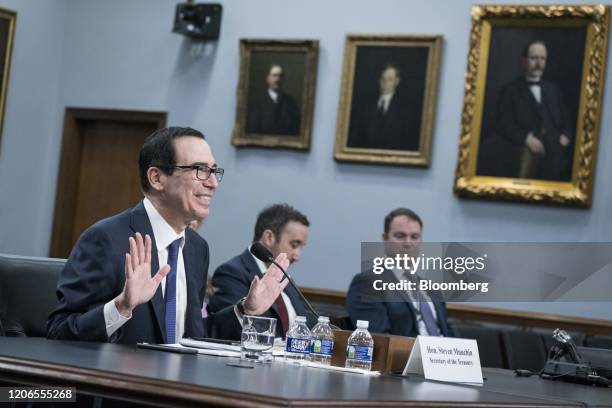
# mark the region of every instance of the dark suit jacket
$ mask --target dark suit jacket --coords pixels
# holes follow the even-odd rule
[[[299,135],[300,129],[300,112],[295,102],[291,96],[285,93],[279,92],[276,104],[266,91],[263,95],[254,102],[249,108],[247,116],[246,133],[272,134],[287,135]]]
[[[215,289],[215,293],[210,299],[208,307],[211,312],[216,312],[236,303],[242,298],[247,296],[251,283],[255,276],[262,278],[263,276],[248,249],[239,255],[234,257],[216,269],[212,279],[212,285]],[[283,290],[289,298],[295,310],[297,315],[306,316],[308,324],[311,328],[316,324],[316,320],[308,311],[305,305],[303,304],[297,291],[290,286],[288,286]],[[263,316],[277,318],[276,333],[276,337],[285,337],[281,325],[277,306],[274,303],[271,308]],[[236,339],[240,339],[240,331],[228,338]]]
[[[378,109],[378,97],[358,110],[358,119],[354,120],[348,142],[348,147],[403,150],[418,150],[419,146],[421,121],[421,111],[414,115],[414,110],[408,102],[396,93],[391,100],[386,113],[381,114]]]
[[[127,322],[109,338],[106,333],[103,306],[121,292],[125,283],[125,254],[129,252],[129,237],[138,232],[151,235],[153,241],[151,275],[155,274],[159,268],[156,245],[151,225],[142,202],[133,208],[98,222],[84,232],[73,249],[59,278],[57,289],[59,304],[49,317],[47,337],[51,339],[79,340],[133,344],[138,342],[165,343],[165,304],[160,286],[151,300],[135,308],[131,319]],[[215,323],[223,325],[239,325],[231,308],[203,321],[201,311],[209,261],[208,243],[189,227],[185,232],[185,244],[183,250],[187,291],[187,305],[185,319],[185,337],[206,337],[207,325]]]
[[[572,136],[568,116],[561,90],[555,83],[545,80],[540,81],[541,91],[541,104],[537,102],[524,78],[519,78],[504,87],[500,93],[498,109],[497,131],[508,144],[497,150],[509,156],[511,173],[518,173],[517,165],[524,150],[526,137],[531,131],[543,144],[547,154],[542,160],[540,172],[535,177],[546,179],[566,179],[569,175],[571,160],[571,149],[561,146],[559,142],[560,135],[564,134],[571,140]],[[508,174],[509,177],[517,174]]]
[[[353,279],[350,285],[347,296],[347,307],[350,317],[354,324],[359,320],[369,320],[369,332],[384,333],[411,337],[415,337],[419,334],[418,330],[415,310],[407,294],[402,291],[383,291],[374,293],[372,289],[372,282],[378,278],[386,282],[397,282],[397,279],[392,271],[386,270],[379,276],[371,272],[357,274]],[[445,303],[432,300],[436,313],[441,334],[445,336],[455,336],[448,324]]]

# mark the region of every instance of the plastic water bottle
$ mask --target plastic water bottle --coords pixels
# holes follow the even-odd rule
[[[358,320],[356,326],[357,326],[356,330],[352,333],[347,342],[347,351],[345,363],[345,368],[356,368],[369,371],[371,368],[374,343],[371,335],[367,329],[369,324],[369,321]]]
[[[306,318],[303,316],[297,316],[294,321],[294,322],[287,333],[286,340],[285,358],[293,360],[303,360],[307,358],[310,353],[312,334],[306,323]]]
[[[329,324],[329,317],[320,316],[317,323],[312,330],[312,342],[310,360],[314,362],[330,365],[331,361],[334,341],[333,337],[333,333]]]

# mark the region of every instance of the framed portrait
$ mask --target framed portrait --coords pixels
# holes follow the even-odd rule
[[[15,30],[16,12],[2,8],[0,8],[0,85],[0,143],[2,139],[2,132],[4,121],[4,117],[9,76],[12,48]]]
[[[308,150],[310,147],[319,45],[317,40],[283,40],[241,39],[240,44],[240,76],[237,94],[237,108],[236,121],[231,144],[238,146],[255,146],[289,148]]]
[[[497,199],[587,207],[591,204],[605,71],[609,23],[609,7],[601,5],[591,6],[473,6],[472,20],[458,160],[454,188],[456,194],[461,197]]]
[[[346,38],[334,157],[336,160],[397,165],[420,166],[429,167],[431,153],[437,89],[443,37],[439,35],[373,35],[349,34]]]

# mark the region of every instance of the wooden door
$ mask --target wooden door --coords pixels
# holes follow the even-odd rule
[[[55,215],[50,250],[50,257],[65,258],[84,230],[99,220],[115,214],[133,206],[142,198],[138,170],[138,161],[139,151],[145,138],[156,129],[165,126],[166,114],[162,112],[143,112],[91,109],[66,108],[60,167],[55,205]]]

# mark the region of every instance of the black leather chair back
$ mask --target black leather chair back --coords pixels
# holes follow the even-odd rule
[[[543,367],[547,359],[547,352],[541,335],[533,332],[515,330],[502,333],[502,340],[509,369],[525,369],[533,371],[538,371]]]
[[[477,341],[480,359],[482,367],[504,368],[503,355],[500,338],[501,330],[487,327],[464,324],[454,324],[453,329],[456,337],[470,339],[474,339]]]
[[[585,343],[586,346],[591,347],[605,349],[612,349],[612,336],[597,335],[593,335],[586,338]]]
[[[66,261],[62,259],[28,257],[0,254],[0,331],[0,335],[13,336],[46,336],[47,318],[57,304],[56,289],[58,277]]]

